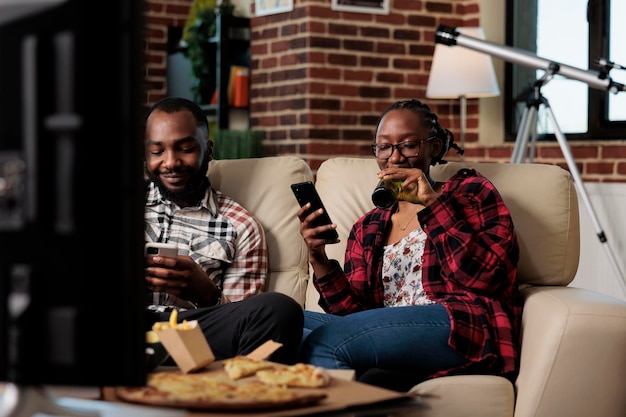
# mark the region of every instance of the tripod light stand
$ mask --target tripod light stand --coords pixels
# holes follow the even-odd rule
[[[523,161],[529,133],[532,132],[533,146],[536,139],[536,118],[539,107],[543,105],[550,121],[554,128],[556,137],[573,179],[577,191],[587,208],[598,237],[606,250],[610,263],[614,269],[624,293],[626,294],[626,277],[621,270],[616,258],[600,225],[579,173],[566,138],[560,129],[547,99],[541,95],[541,86],[550,80],[553,74],[558,74],[587,83],[592,87],[602,89],[615,93],[626,90],[624,85],[614,82],[608,75],[608,64],[602,72],[587,70],[583,70],[539,57],[527,51],[519,50],[463,35],[458,30],[441,25],[438,29],[435,36],[435,41],[450,46],[458,45],[495,56],[506,60],[533,68],[543,68],[545,72],[544,76],[535,82],[533,96],[529,98],[527,105],[522,116],[511,161],[513,163],[519,163]]]

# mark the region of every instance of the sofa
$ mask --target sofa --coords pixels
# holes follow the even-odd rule
[[[626,417],[626,302],[598,292],[568,286],[576,275],[580,248],[578,201],[575,188],[568,171],[553,165],[528,164],[450,162],[432,167],[431,174],[435,179],[444,180],[462,167],[474,167],[493,181],[510,208],[520,243],[519,281],[525,300],[522,324],[520,373],[514,384],[502,377],[483,375],[446,376],[421,382],[410,389],[411,394],[423,395],[430,407],[419,416],[542,417]],[[328,256],[342,261],[346,238],[351,226],[360,215],[372,208],[371,192],[376,184],[378,168],[375,159],[335,157],[323,162],[315,174],[303,160],[292,156],[211,161],[209,175],[214,186],[246,206],[263,223],[269,248],[269,277],[266,290],[286,293],[298,301],[304,309],[319,311],[318,294],[311,283],[306,247],[299,233],[299,224],[296,214],[298,206],[289,184],[304,181],[314,181],[327,210],[337,227],[341,243],[327,246]]]

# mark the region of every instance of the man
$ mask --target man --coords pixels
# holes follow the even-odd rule
[[[198,320],[217,360],[247,354],[266,341],[271,339],[284,344],[268,359],[289,364],[295,362],[303,324],[303,313],[299,304],[289,296],[275,292],[263,294],[267,272],[267,249],[262,226],[244,207],[211,187],[206,174],[213,155],[213,142],[208,138],[209,130],[205,113],[194,103],[184,98],[166,98],[152,105],[148,113],[145,135],[147,184],[145,215],[146,228],[145,237],[147,242],[165,242],[178,244],[178,257],[148,256],[146,260],[146,282],[150,292],[147,312],[150,324],[155,321],[167,321],[173,308],[179,309],[179,320]]]

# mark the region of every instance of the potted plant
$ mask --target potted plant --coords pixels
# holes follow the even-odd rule
[[[263,139],[265,136],[265,132],[260,130],[253,130],[251,129],[241,130],[217,129],[213,131],[214,133],[214,140],[215,144],[214,151],[214,159],[227,159],[254,158],[263,156]]]

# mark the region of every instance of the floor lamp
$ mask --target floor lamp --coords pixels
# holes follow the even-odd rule
[[[461,109],[460,146],[464,148],[467,113],[467,98],[497,97],[500,93],[491,57],[482,53],[465,48],[452,48],[446,45],[436,44],[426,92],[426,98],[439,99],[460,99]],[[462,34],[481,39],[485,38],[482,28],[478,27],[461,27],[456,29]]]

